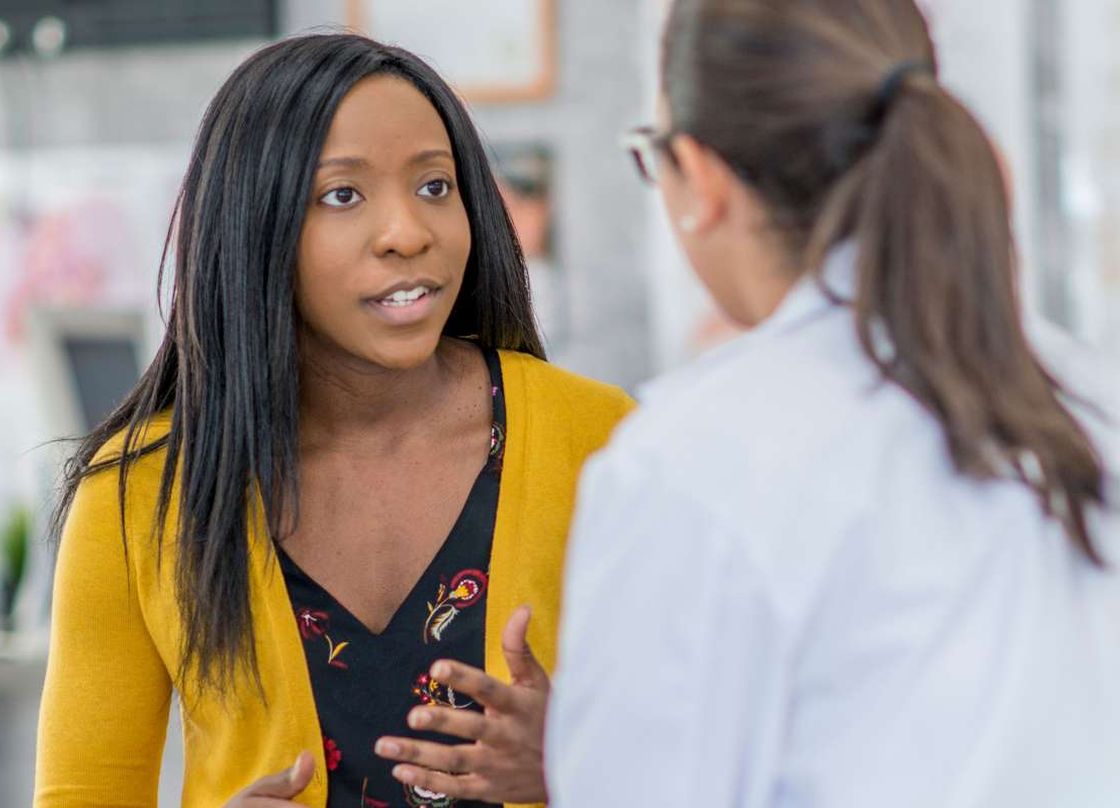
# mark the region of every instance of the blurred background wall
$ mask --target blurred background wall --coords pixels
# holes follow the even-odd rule
[[[145,364],[160,333],[156,275],[171,206],[202,111],[224,78],[249,52],[275,37],[317,28],[356,25],[425,54],[465,91],[493,158],[529,257],[538,308],[554,362],[630,388],[690,357],[728,333],[682,262],[654,194],[640,186],[617,142],[625,128],[652,120],[658,31],[665,0],[230,0],[0,0],[0,806],[30,803],[35,717],[45,651],[51,559],[41,540],[61,450],[41,444],[88,428]],[[1013,178],[1026,299],[1031,307],[1107,352],[1120,356],[1120,60],[1112,44],[1120,33],[1120,0],[925,0],[942,55],[945,81],[972,105],[1004,152]],[[179,747],[173,726],[162,805],[176,805]]]

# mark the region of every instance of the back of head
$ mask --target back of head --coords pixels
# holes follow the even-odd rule
[[[913,0],[675,0],[666,30],[661,73],[673,131],[691,135],[719,154],[760,198],[775,230],[803,271],[818,271],[827,253],[842,242],[854,241],[858,249],[856,298],[851,300],[863,349],[886,377],[903,387],[939,420],[957,470],[981,479],[1010,471],[1036,491],[1043,509],[1061,519],[1071,539],[1093,560],[1098,561],[1086,524],[1086,508],[1103,500],[1103,472],[1094,447],[1059,398],[1061,392],[1028,345],[1020,318],[1008,195],[998,156],[977,121],[937,80],[937,61],[926,22]]]

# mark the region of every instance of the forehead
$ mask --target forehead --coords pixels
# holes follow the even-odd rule
[[[348,92],[339,105],[332,121],[324,147],[324,157],[336,152],[384,153],[398,150],[440,146],[450,150],[450,139],[441,118],[432,104],[409,81],[393,76],[373,76],[361,80]]]

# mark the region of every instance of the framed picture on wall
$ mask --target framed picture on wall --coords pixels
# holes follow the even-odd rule
[[[475,103],[512,103],[538,101],[551,95],[555,87],[556,65],[555,0],[351,0],[347,0],[347,23],[352,28],[366,33],[380,41],[401,46],[421,56],[443,75],[465,99]]]

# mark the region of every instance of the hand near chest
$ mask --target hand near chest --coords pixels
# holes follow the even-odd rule
[[[531,803],[548,801],[543,766],[544,725],[550,689],[550,679],[527,645],[526,634],[531,614],[527,606],[516,610],[503,631],[502,647],[513,681],[505,684],[481,670],[454,661],[441,660],[432,665],[431,676],[485,706],[482,713],[436,706],[417,707],[407,717],[411,729],[433,731],[463,739],[466,743],[449,745],[406,738],[386,736],[378,740],[375,750],[382,758],[401,762],[392,773],[401,782],[457,798],[499,803]]]

